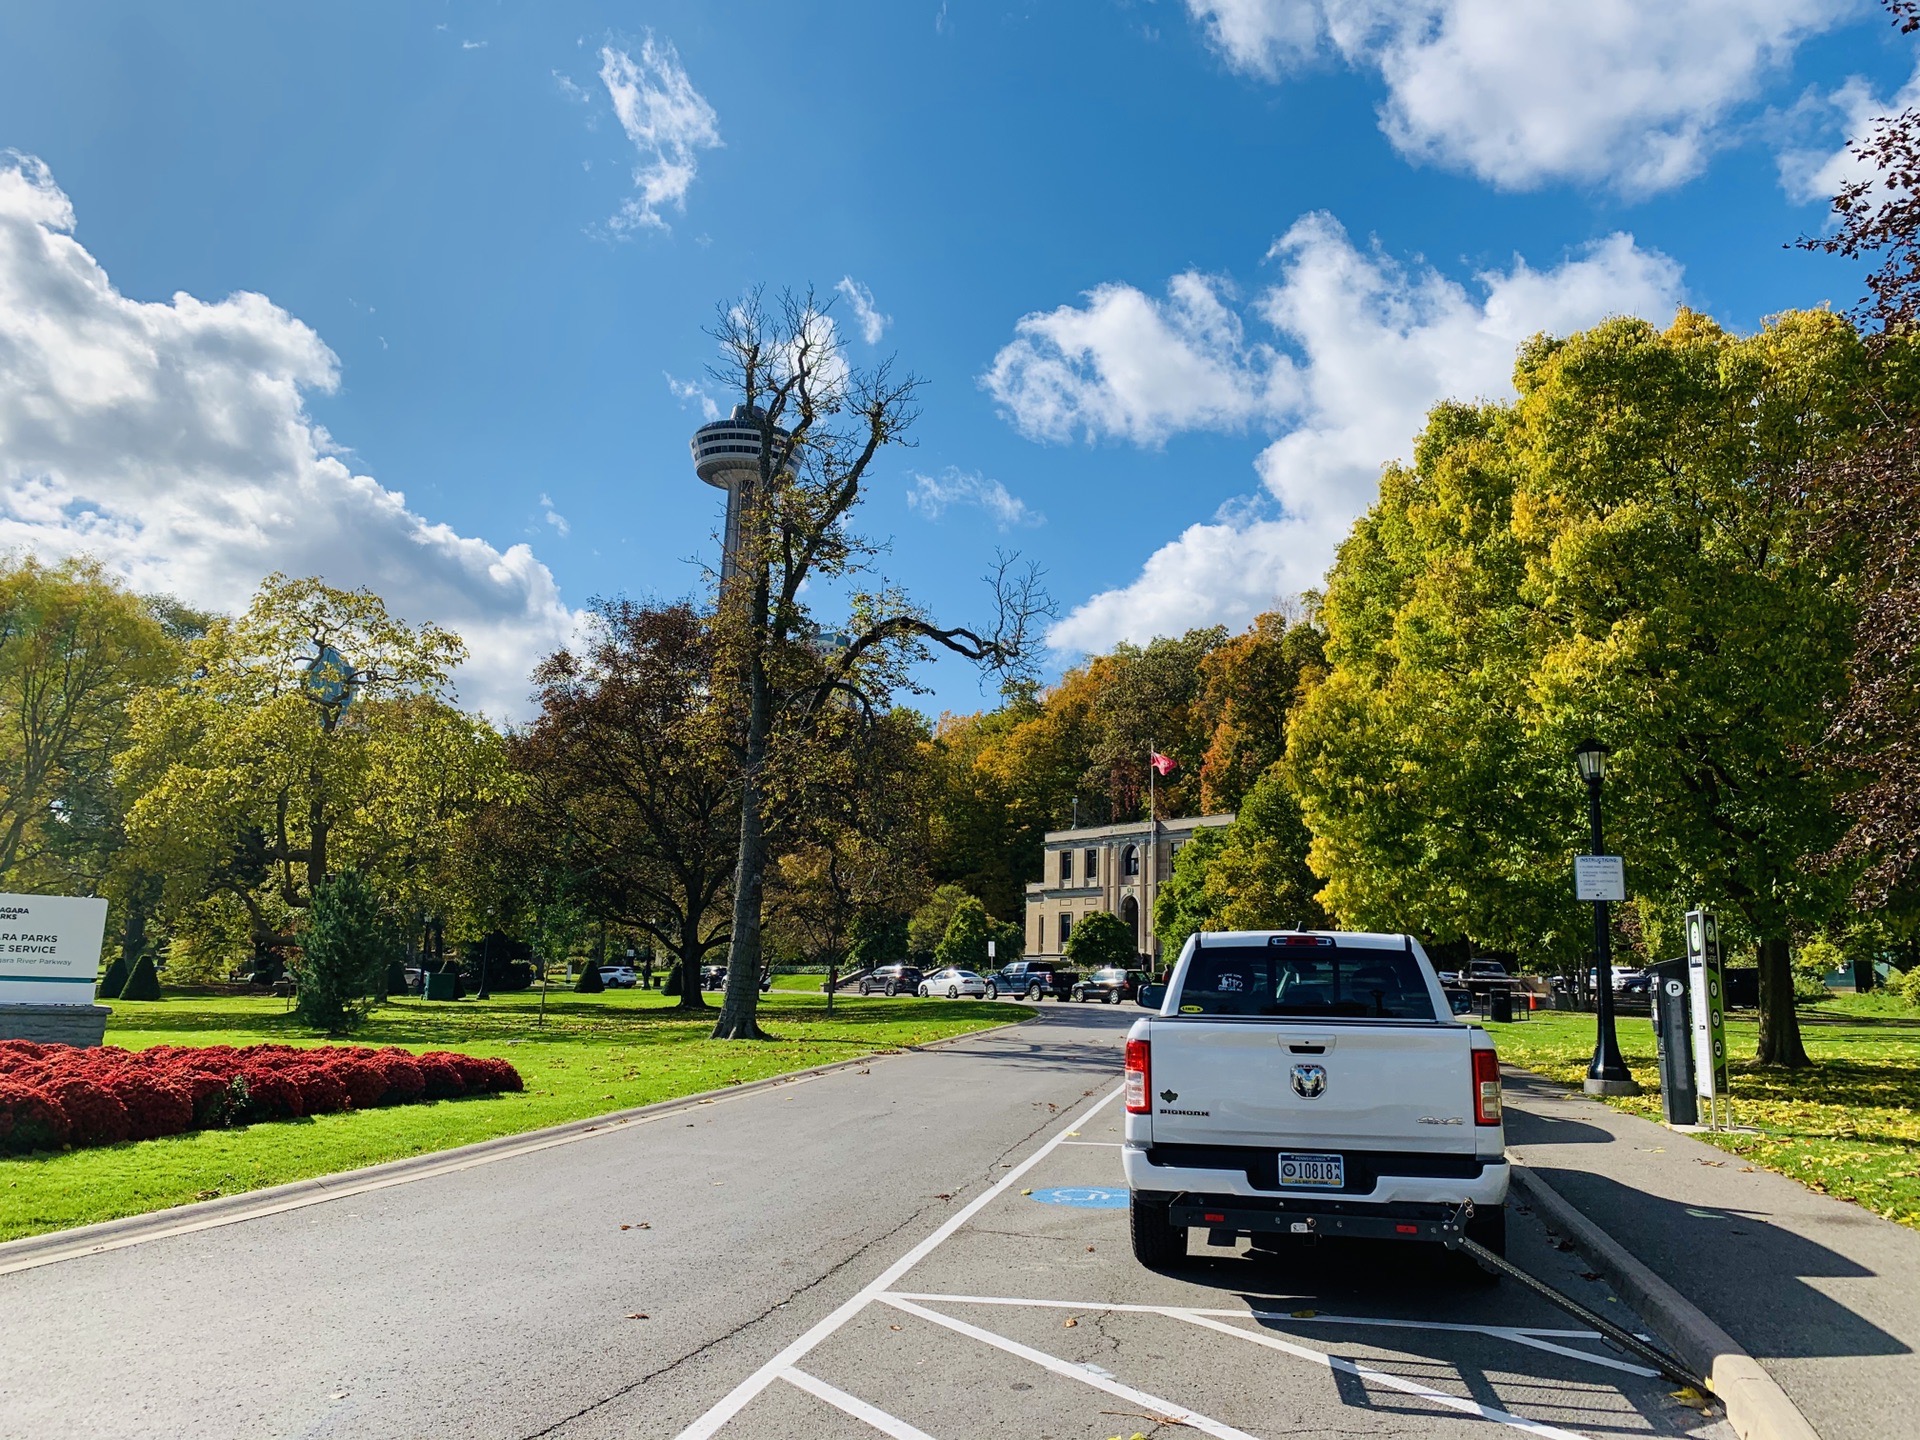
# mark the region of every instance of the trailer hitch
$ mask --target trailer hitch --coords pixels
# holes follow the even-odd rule
[[[1464,1201],[1443,1223],[1443,1245],[1468,1256],[1484,1267],[1515,1280],[1550,1303],[1583,1321],[1606,1339],[1657,1369],[1662,1375],[1705,1396],[1713,1394],[1709,1381],[1695,1374],[1671,1354],[1518,1268],[1507,1260],[1466,1235],[1466,1226],[1475,1213],[1472,1201]]]

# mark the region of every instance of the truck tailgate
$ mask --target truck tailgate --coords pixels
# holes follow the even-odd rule
[[[1368,1148],[1472,1154],[1476,1146],[1470,1029],[1455,1025],[1164,1017],[1151,1023],[1152,1144],[1315,1146],[1331,1150]]]

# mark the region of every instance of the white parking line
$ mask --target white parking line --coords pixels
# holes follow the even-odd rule
[[[726,1397],[681,1432],[677,1440],[708,1440],[771,1383],[870,1304],[974,1216],[1064,1142],[1068,1134],[1085,1123],[1122,1093],[1118,1086],[1070,1121],[1053,1137],[941,1225],[867,1285],[736,1386]]]
[[[788,1368],[780,1374],[779,1378],[815,1396],[895,1440],[935,1440],[927,1433],[816,1377],[794,1368]]]
[[[1267,1335],[1248,1331],[1194,1311],[1168,1310],[1173,1317],[1345,1373],[1364,1380],[1430,1400],[1451,1409],[1554,1440],[1587,1440],[1575,1432],[1528,1420],[1511,1413],[1464,1398],[1453,1396],[1417,1382]]]
[[[1172,1423],[1197,1429],[1220,1440],[1256,1440],[1244,1432],[1145,1392],[1139,1391],[1078,1365],[959,1320],[939,1314],[890,1293],[876,1297],[884,1303],[988,1345],[1027,1360],[1061,1376],[1075,1380],[1142,1407]]]

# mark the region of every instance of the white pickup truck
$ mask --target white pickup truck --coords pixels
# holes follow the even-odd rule
[[[1468,1201],[1467,1236],[1502,1254],[1508,1184],[1497,1059],[1486,1032],[1453,1016],[1427,955],[1410,936],[1347,932],[1197,933],[1184,946],[1165,987],[1146,987],[1139,1003],[1158,1012],[1134,1022],[1126,1044],[1124,1169],[1131,1193],[1131,1239],[1138,1260],[1157,1269],[1185,1257],[1189,1228],[1204,1228],[1215,1245],[1231,1245],[1244,1235],[1260,1248],[1279,1249],[1290,1235],[1439,1240]]]

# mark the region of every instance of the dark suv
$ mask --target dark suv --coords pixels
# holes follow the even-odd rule
[[[895,963],[877,967],[859,981],[860,995],[866,996],[878,991],[888,996],[900,994],[914,995],[923,976],[918,968],[911,965]]]
[[[1037,1000],[1044,996],[1065,999],[1079,979],[1078,973],[1029,962],[1013,962],[987,978],[986,998],[991,999],[1004,995]]]
[[[1123,1003],[1137,997],[1140,987],[1152,982],[1145,971],[1110,967],[1096,970],[1084,980],[1072,986],[1071,998],[1075,1000],[1097,1000],[1103,1003]]]

